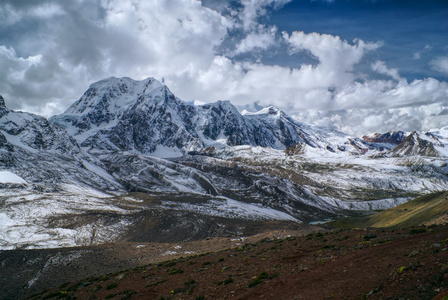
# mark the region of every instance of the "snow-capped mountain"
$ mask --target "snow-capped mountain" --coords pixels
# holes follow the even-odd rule
[[[367,136],[363,136],[364,141],[381,146],[390,151],[387,152],[386,155],[401,156],[426,156],[433,157],[442,156],[447,156],[448,152],[448,146],[446,136],[446,128],[442,128],[441,130],[431,131],[424,133],[415,132],[407,133],[401,131],[393,132],[389,132],[382,134],[375,133],[375,134]]]
[[[81,149],[76,140],[60,127],[49,122],[46,118],[28,113],[12,111],[7,108],[4,99],[0,96],[0,168],[13,171],[22,177],[36,190],[60,190],[62,185],[67,184],[82,186],[91,186],[100,190],[115,190],[120,189],[119,183],[109,180],[112,176],[108,175],[99,176],[98,171],[103,167],[99,161]]]
[[[400,131],[353,138],[343,133],[297,122],[275,107],[264,108],[257,112],[239,112],[228,100],[197,106],[185,102],[174,96],[166,86],[152,78],[140,81],[112,77],[91,85],[84,95],[62,114],[48,120],[40,116],[9,110],[0,96],[0,169],[9,179],[0,180],[0,248],[62,246],[96,243],[125,237],[130,228],[142,228],[142,236],[154,236],[154,230],[169,236],[170,229],[188,226],[197,238],[213,232],[230,232],[237,222],[260,220],[278,220],[297,224],[350,214],[352,210],[367,211],[388,208],[425,193],[446,189],[448,185],[448,128],[423,132],[404,133]],[[174,219],[182,220],[182,225],[167,222]],[[198,225],[206,219],[208,226]]]
[[[275,107],[268,107],[256,112],[239,111],[228,101],[222,101],[200,106],[196,106],[185,102],[174,96],[167,87],[153,78],[140,81],[135,81],[129,78],[111,78],[92,84],[82,97],[62,114],[52,117],[49,121],[64,128],[77,140],[81,147],[92,150],[129,151],[161,157],[177,157],[191,151],[199,151],[205,149],[244,145],[268,147],[281,150],[292,147],[301,151],[305,148],[325,149],[331,152],[342,152],[358,155],[374,155],[386,151],[388,155],[397,155],[400,148],[410,148],[399,143],[409,143],[409,134],[399,131],[354,138],[343,134],[299,123]],[[402,151],[401,155],[424,154],[430,156],[439,155],[439,151],[430,149],[432,141],[428,141],[428,151]],[[422,142],[428,138],[420,138]]]
[[[306,144],[312,147],[320,147],[310,127],[296,122],[275,107],[269,107],[258,112],[241,114],[229,101],[219,101],[215,103],[199,106],[186,103],[174,96],[166,86],[152,78],[141,81],[134,81],[128,78],[116,78],[112,77],[91,85],[84,95],[63,114],[51,118],[51,122],[60,125],[73,135],[82,147],[98,150],[136,151],[144,154],[159,153],[164,151],[181,153],[198,150],[207,147],[215,147],[245,145],[268,147],[279,149],[284,149],[298,143]]]
[[[390,132],[379,134],[381,133],[377,133],[370,135],[363,136],[362,139],[368,142],[373,143],[385,144],[392,148],[401,143],[406,136],[406,133],[402,131],[398,131],[394,132]]]
[[[6,107],[4,98],[0,95],[0,141],[3,141],[5,147],[11,149],[15,146],[22,148],[27,149],[31,152],[35,152],[40,150],[53,151],[58,154],[71,155],[76,155],[81,151],[75,140],[62,129],[50,123],[46,118],[26,113],[11,111]]]
[[[134,81],[128,78],[117,79],[113,77],[91,85],[84,95],[63,114],[52,118],[51,121],[66,128],[69,133],[74,136],[82,147],[89,147],[96,150],[113,150],[117,151],[130,150],[135,150],[142,153],[153,153],[157,147],[179,148],[178,146],[190,147],[199,141],[196,133],[191,122],[191,118],[194,114],[195,107],[177,99],[168,89],[168,88],[152,78],[142,81]]]

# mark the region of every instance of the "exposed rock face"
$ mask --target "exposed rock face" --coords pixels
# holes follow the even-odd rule
[[[215,141],[218,140],[224,140],[226,144],[231,146],[240,145],[254,145],[255,141],[250,131],[250,124],[248,124],[244,118],[229,101],[218,101],[218,102],[201,106],[198,109],[198,115],[196,118],[196,128],[198,132],[208,139]]]
[[[5,135],[0,132],[0,149],[4,149],[11,152],[14,151],[14,148],[12,144],[8,142],[7,137],[6,139]]]
[[[284,152],[287,154],[285,155],[292,156],[302,154],[304,150],[302,145],[300,144],[295,144],[285,149]]]
[[[414,156],[418,155],[425,156],[439,156],[438,152],[435,148],[433,143],[426,139],[422,139],[417,132],[413,132],[405,138],[399,145],[392,149],[392,153],[395,155],[401,155]]]
[[[389,144],[396,145],[400,144],[406,136],[406,133],[402,131],[392,131],[394,132],[389,132],[381,134],[380,133],[376,133],[371,135],[364,136],[361,138],[367,142],[374,143],[385,143]]]
[[[0,95],[0,118],[7,114],[8,112],[8,110],[5,104],[5,101],[2,95]]]
[[[67,134],[63,129],[50,123],[46,118],[28,113],[11,111],[4,106],[4,99],[0,98],[0,145],[11,147],[13,145],[26,148],[32,151],[44,150],[53,151],[59,154],[75,154],[80,152],[80,148],[74,139]],[[2,110],[7,113],[2,114]]]

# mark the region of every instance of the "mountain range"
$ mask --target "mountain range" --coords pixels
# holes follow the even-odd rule
[[[257,112],[239,112],[228,100],[197,106],[180,100],[163,84],[153,78],[137,81],[127,78],[111,77],[91,85],[82,97],[61,114],[48,118],[8,109],[4,99],[0,97],[0,185],[0,249],[67,246],[93,244],[119,239],[173,239],[188,240],[214,235],[230,235],[243,230],[246,222],[275,220],[295,224],[301,224],[392,207],[429,192],[445,190],[448,182],[448,128],[408,133],[399,131],[352,137],[340,132],[298,122],[275,107],[267,107]]]

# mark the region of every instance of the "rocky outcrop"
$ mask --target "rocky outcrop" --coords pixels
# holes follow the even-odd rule
[[[432,142],[422,138],[420,136],[417,132],[413,132],[401,141],[402,142],[394,148],[392,150],[393,155],[396,156],[404,155],[409,156],[413,156],[417,155],[424,156],[439,156],[438,152],[435,148]]]
[[[382,133],[384,134],[377,133],[370,135],[363,136],[362,139],[367,142],[372,143],[382,143],[386,144],[397,145],[401,143],[406,136],[406,133],[402,131],[391,131],[393,132]]]

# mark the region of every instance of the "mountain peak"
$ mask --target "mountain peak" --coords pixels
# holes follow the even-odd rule
[[[249,112],[245,110],[242,113],[242,115],[248,116],[265,115],[271,115],[276,116],[276,115],[280,116],[282,113],[282,111],[276,107],[272,106],[269,106],[255,112]]]
[[[203,105],[200,107],[207,109],[211,107],[215,107],[223,111],[231,112],[232,113],[236,115],[240,115],[240,114],[235,106],[228,100],[219,100],[215,102]]]
[[[128,77],[117,78],[115,77],[110,77],[103,80],[91,84],[86,94],[90,90],[94,90],[99,95],[106,95],[112,98],[124,95],[138,96],[149,93],[149,92],[157,89],[161,90],[166,86],[154,78],[150,77],[143,80],[134,80]]]
[[[150,95],[152,99],[156,100],[165,98],[167,87],[152,77],[139,81],[126,77],[118,78],[114,77],[110,77],[92,84],[82,97],[64,112],[65,115],[72,115],[77,116],[86,115],[90,113],[105,113],[112,116],[123,113],[123,111],[135,104],[141,96]]]
[[[400,144],[406,137],[406,133],[402,131],[390,131],[392,132],[381,133],[383,134],[377,133],[363,136],[362,139],[367,142],[374,143],[385,143],[389,144],[396,145]]]
[[[0,95],[0,117],[1,117],[6,114],[7,114],[8,110],[8,108],[6,106],[5,101],[2,95]]]
[[[0,108],[6,108],[5,100],[4,99],[2,95],[0,95]]]
[[[425,135],[420,135],[418,132],[414,131],[402,140],[397,146],[392,149],[392,152],[396,155],[409,155],[432,156],[439,156],[439,152],[435,148],[433,142],[428,139]]]
[[[164,86],[159,81],[152,77],[147,78],[142,80],[135,80],[131,78],[127,77],[123,77],[119,78],[112,76],[105,79],[96,82],[91,84],[89,88],[95,88],[99,89],[104,88],[110,89],[116,87],[125,87],[123,86],[133,87],[133,90],[137,91],[143,89],[145,89],[148,85],[153,84],[160,86]]]

